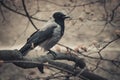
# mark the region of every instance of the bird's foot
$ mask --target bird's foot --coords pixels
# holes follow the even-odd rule
[[[53,51],[51,50],[47,50],[50,52],[47,54],[52,54],[54,57],[55,58],[57,54]]]
[[[45,65],[41,64],[38,66],[38,70],[42,73],[44,73],[44,66]]]

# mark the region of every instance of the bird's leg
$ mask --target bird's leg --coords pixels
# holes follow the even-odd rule
[[[52,54],[55,58],[57,54],[53,51],[51,50],[47,50],[50,52],[47,54]]]

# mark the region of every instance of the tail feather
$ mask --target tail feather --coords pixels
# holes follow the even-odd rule
[[[31,49],[31,44],[26,44],[19,50],[24,57],[32,48]]]

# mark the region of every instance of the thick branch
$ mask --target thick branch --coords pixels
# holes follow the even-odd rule
[[[30,68],[31,67],[32,69],[32,65],[28,66],[30,65],[26,65],[26,61],[29,61],[28,64],[30,61],[33,62],[31,61],[35,62],[44,63],[48,62],[52,60],[67,60],[75,62],[80,68],[84,68],[86,66],[84,61],[82,61],[84,60],[74,55],[61,53],[56,53],[56,57],[54,57],[54,56],[50,54],[41,56],[37,58],[29,59],[30,58],[21,57],[21,53],[19,51],[15,50],[1,50],[0,53],[0,59],[3,60],[7,61],[12,60],[22,60],[22,64],[20,64],[20,67],[26,68]],[[25,67],[23,64],[23,60],[25,63]]]
[[[0,50],[0,60],[19,60],[23,58],[20,54],[21,53],[17,50]]]
[[[43,64],[44,65],[47,66],[52,67],[57,69],[62,70],[75,76],[80,73],[81,69],[81,67],[83,67],[84,66],[85,68],[85,64],[83,60],[83,59],[80,58],[74,55],[69,54],[57,53],[56,52],[56,57],[54,57],[54,56],[50,54],[38,57],[39,58],[30,59],[22,57],[21,58],[21,53],[17,50],[1,50],[0,53],[0,59],[4,60],[4,62],[8,63],[10,62],[17,63],[19,67],[26,68],[40,67],[42,64]],[[90,80],[108,80],[106,79],[101,77],[95,74],[85,70],[80,74],[80,76],[82,75],[84,77],[89,79]],[[77,67],[76,71],[74,67],[69,65],[65,63],[53,61],[56,60],[67,60],[74,61],[80,68],[78,69]],[[46,62],[50,63],[49,64],[45,64],[42,63],[45,63]]]

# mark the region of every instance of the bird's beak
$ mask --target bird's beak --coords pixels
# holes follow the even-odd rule
[[[67,19],[65,18],[70,18],[70,16],[66,16],[63,18]]]

